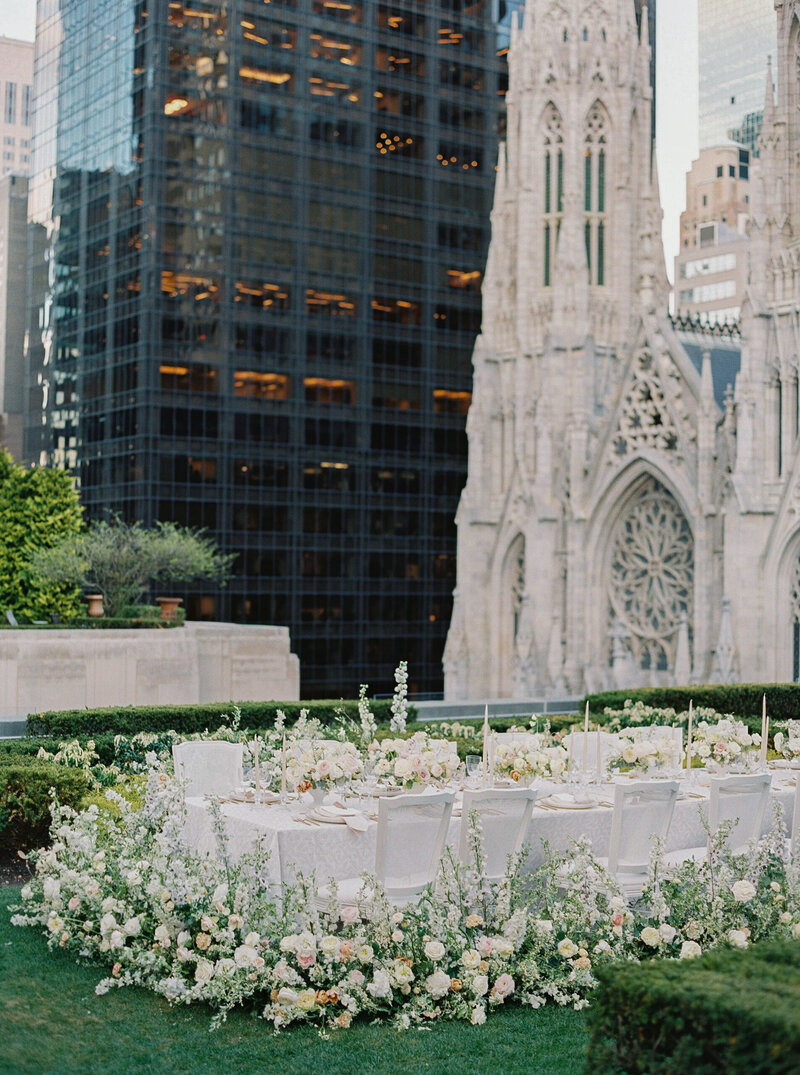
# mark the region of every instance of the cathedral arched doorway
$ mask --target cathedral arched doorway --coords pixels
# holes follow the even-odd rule
[[[657,685],[669,683],[675,666],[678,637],[682,622],[692,625],[694,577],[694,541],[690,525],[674,496],[649,474],[638,484],[626,501],[613,527],[608,546],[606,588],[609,640],[609,665],[614,659],[613,639],[623,639],[641,681]]]

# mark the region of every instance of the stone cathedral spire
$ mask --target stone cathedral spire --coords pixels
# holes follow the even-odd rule
[[[681,669],[689,647],[699,668],[710,662],[719,631],[707,603],[694,603],[694,563],[714,558],[713,502],[716,423],[722,414],[672,331],[667,315],[668,288],[660,236],[662,217],[651,134],[652,95],[646,9],[638,32],[634,0],[530,0],[520,22],[513,26],[509,58],[507,139],[499,148],[491,239],[483,290],[483,328],[474,348],[474,400],[468,417],[469,469],[458,513],[458,580],[444,661],[447,698],[519,695],[615,683],[631,667],[646,681],[665,682],[673,678],[682,630]],[[705,497],[695,490],[700,475]]]

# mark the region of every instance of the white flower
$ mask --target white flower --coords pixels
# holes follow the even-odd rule
[[[166,926],[161,924],[155,928],[154,935],[155,939],[162,947],[167,948],[171,946],[171,938],[168,930]]]
[[[33,894],[32,889],[30,885],[25,885],[21,890],[21,897],[26,900],[31,899]]]
[[[471,985],[471,989],[474,995],[478,996],[482,996],[486,994],[489,987],[488,976],[484,974],[480,974],[473,977]]]
[[[53,902],[58,899],[60,894],[60,883],[58,880],[48,876],[43,880],[43,893],[45,900]]]
[[[444,996],[449,992],[451,980],[449,974],[442,970],[437,970],[425,980],[425,989],[434,999],[438,999]]]
[[[800,939],[800,922],[796,922],[792,927],[792,934],[795,939]]]
[[[191,932],[184,930],[180,931],[177,937],[177,944],[180,946],[187,946],[191,941]]]
[[[403,932],[399,930],[394,930],[391,935],[391,940],[396,943],[402,942],[404,938]]]
[[[494,939],[493,946],[493,950],[495,954],[501,957],[507,957],[513,954],[514,946],[511,941],[504,937],[498,937]]]
[[[256,931],[252,931],[244,938],[244,943],[250,946],[258,946],[260,940],[260,936]]]
[[[113,914],[108,913],[103,915],[100,921],[100,930],[102,935],[108,934],[113,930],[117,928],[116,920]]]
[[[504,973],[499,976],[496,980],[492,990],[493,995],[504,999],[512,994],[515,989],[515,983],[513,978],[510,974]]]
[[[195,970],[195,981],[199,983],[210,981],[214,973],[214,963],[202,957],[197,963]]]
[[[215,967],[215,974],[230,976],[235,972],[237,964],[232,958],[225,957],[217,960]]]
[[[578,947],[570,938],[565,938],[558,942],[557,948],[558,954],[564,958],[571,958],[578,953]]]
[[[111,948],[122,948],[125,944],[125,935],[119,930],[113,930],[110,935],[109,942]]]
[[[334,958],[339,954],[340,942],[338,938],[331,935],[326,935],[322,940],[320,944],[320,948],[323,953]]]
[[[234,958],[236,965],[241,967],[254,965],[255,961],[260,958],[257,949],[251,946],[245,944],[237,947],[234,952]]]
[[[550,935],[553,931],[553,924],[551,920],[545,919],[536,919],[534,922],[534,927],[537,933],[542,936]]]
[[[176,955],[177,959],[181,962],[188,962],[191,958],[191,951],[187,947],[179,945],[176,949]]]
[[[363,944],[356,949],[356,956],[361,964],[372,963],[374,956],[374,951],[371,945]]]
[[[216,920],[208,915],[203,915],[200,922],[201,928],[204,932],[212,933],[216,925]]]
[[[792,916],[790,912],[785,911],[780,914],[779,918],[782,924],[788,924],[791,922]]]
[[[125,933],[129,936],[136,936],[140,932],[141,926],[140,921],[138,916],[134,916],[125,922],[123,928]]]
[[[366,985],[366,991],[373,997],[377,999],[385,998],[391,996],[391,982],[388,975],[384,970],[379,969],[374,972],[373,981]],[[449,976],[448,978],[448,987],[449,985]]]
[[[472,1008],[470,1018],[471,1025],[483,1025],[486,1021],[486,1011],[481,1005],[477,1005]]]
[[[731,886],[731,890],[736,901],[744,903],[749,902],[756,894],[756,888],[752,883],[746,880],[738,880]]]
[[[728,939],[730,944],[735,947],[742,948],[746,948],[748,945],[748,936],[746,932],[742,930],[733,929],[728,932]]]
[[[296,1004],[298,997],[298,995],[296,991],[287,987],[282,987],[279,991],[277,997],[277,1003],[286,1006],[292,1006]]]
[[[699,944],[695,941],[691,940],[687,940],[682,943],[679,955],[680,959],[694,958],[702,954],[702,950]]]
[[[392,975],[397,985],[408,985],[414,980],[415,976],[413,970],[407,963],[399,959],[393,961],[392,970]]]
[[[650,947],[658,947],[662,941],[662,937],[658,929],[648,926],[641,931],[640,938],[643,943]]]
[[[671,943],[675,936],[677,931],[670,923],[662,922],[658,931],[663,941],[667,943]]]
[[[688,938],[696,940],[702,936],[703,930],[702,924],[696,920],[690,920],[684,929],[684,933]]]
[[[481,961],[481,957],[477,950],[473,948],[465,950],[462,954],[460,961],[465,968],[469,970],[476,970]]]
[[[446,950],[444,945],[439,940],[432,940],[425,944],[424,951],[426,956],[433,961],[439,961],[444,957]]]
[[[360,919],[360,915],[356,907],[346,906],[341,909],[340,915],[340,919],[343,925],[352,925],[357,923]]]

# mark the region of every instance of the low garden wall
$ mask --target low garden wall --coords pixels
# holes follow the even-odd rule
[[[291,651],[289,631],[287,627],[220,623],[191,622],[170,630],[125,629],[98,631],[67,629],[0,631],[0,715],[10,717],[51,710],[78,709],[89,707],[216,702],[299,698],[299,660]]]

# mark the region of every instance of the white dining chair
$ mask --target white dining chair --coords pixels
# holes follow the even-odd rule
[[[418,793],[379,798],[374,875],[392,904],[399,906],[414,902],[435,879],[444,850],[454,801],[454,792]],[[356,906],[364,886],[363,875],[336,881],[339,903],[345,906]],[[319,907],[327,906],[331,893],[330,886],[325,885],[318,890],[316,901]]]
[[[632,782],[628,781],[615,783],[614,804],[610,832],[608,856],[597,859],[616,880],[626,897],[633,899],[640,897],[647,875],[654,836],[665,844],[679,790],[679,781],[644,780]]]
[[[597,746],[598,734],[596,730],[587,732],[573,730],[564,737],[562,744],[568,751],[572,759],[572,765],[573,771],[583,769],[583,757],[586,752],[586,770],[592,774],[596,771]],[[618,733],[599,731],[601,755],[604,761],[617,746],[619,739]]]
[[[733,822],[727,844],[734,853],[740,854],[746,851],[750,843],[760,836],[765,812],[769,798],[772,778],[770,773],[736,774],[711,778],[708,812],[708,824],[710,835],[715,835],[723,822]],[[669,852],[664,857],[665,866],[675,866],[687,861],[701,861],[707,857],[709,847],[707,843],[701,846]]]
[[[538,747],[541,742],[541,733],[537,733],[523,729],[524,730],[509,731],[494,733],[495,737],[495,741],[497,745],[504,744],[524,745],[534,747]]]
[[[526,837],[537,792],[533,788],[492,788],[475,791],[465,791],[463,795],[462,815],[460,828],[458,857],[461,864],[471,868],[475,863],[469,840],[470,818],[475,811],[483,834],[483,843],[486,860],[486,879],[492,882],[498,881],[504,876],[509,855],[519,853]]]
[[[241,743],[232,743],[221,741],[187,741],[173,745],[172,752],[176,778],[186,785],[186,796],[215,795],[225,795],[241,784],[243,779],[242,764],[243,748]]]
[[[654,725],[646,725],[626,728],[622,734],[636,741],[669,739],[674,740],[678,749],[682,751],[683,747],[683,729],[678,726]]]

